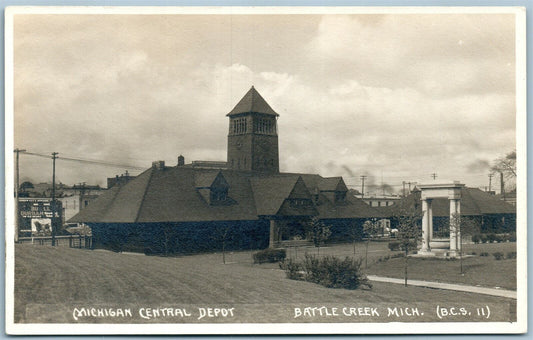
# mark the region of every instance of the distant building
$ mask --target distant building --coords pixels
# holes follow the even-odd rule
[[[65,224],[71,217],[75,216],[78,212],[86,207],[100,195],[104,191],[100,191],[96,193],[78,193],[68,196],[63,196],[56,199],[61,202],[62,206],[62,224]]]
[[[514,206],[516,206],[516,197],[517,199],[516,189],[513,190],[509,192],[505,192],[504,194],[500,194],[496,195],[495,196],[501,200],[513,205]]]
[[[131,176],[126,170],[126,173],[124,174],[114,176],[116,177],[107,178],[107,189],[108,189],[112,188],[115,184],[119,183],[123,184],[126,183],[135,178],[135,176]]]
[[[480,228],[479,232],[487,232],[499,233],[512,232],[516,231],[516,207],[502,200],[495,196],[476,188],[463,187],[461,190],[461,215],[477,221]],[[376,209],[381,217],[391,219],[393,229],[395,227],[394,222],[394,218],[397,213],[396,207],[398,205],[408,210],[416,210],[420,215],[422,210],[421,197],[421,192],[417,189],[398,203],[392,206],[377,208]],[[432,207],[434,232],[438,234],[443,227],[449,225],[450,205],[447,198],[436,198],[432,200]]]
[[[384,207],[391,206],[395,203],[401,200],[401,196],[395,196],[385,195],[381,196],[375,195],[371,195],[373,196],[366,196],[362,197],[362,200],[367,204],[372,207]],[[357,197],[361,198],[361,194],[355,197]]]
[[[183,156],[178,157],[177,166],[168,166],[162,161],[153,162],[152,167],[129,181],[116,181],[109,190],[69,220],[88,224],[92,229],[95,245],[117,249],[144,250],[158,252],[188,252],[213,250],[221,247],[221,242],[225,242],[226,249],[243,249],[275,247],[285,240],[306,238],[305,225],[314,215],[332,228],[331,240],[349,240],[353,232],[362,232],[362,223],[377,213],[361,200],[350,195],[342,177],[325,178],[316,174],[280,173],[277,126],[278,115],[253,87],[227,115],[229,122],[227,162],[194,162],[186,165]]]

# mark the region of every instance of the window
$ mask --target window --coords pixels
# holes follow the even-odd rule
[[[335,201],[338,202],[344,202],[346,198],[346,192],[344,191],[336,191],[335,194]]]
[[[268,118],[256,118],[254,121],[254,132],[264,134],[274,134],[275,132],[275,123],[272,119]]]
[[[378,200],[378,205],[376,206],[381,207],[381,203],[383,202],[379,201]]]
[[[232,120],[232,128],[231,130],[232,134],[242,134],[246,133],[247,129],[246,122],[246,118],[237,118]]]
[[[309,206],[311,204],[310,200],[306,199],[291,199],[290,202],[290,206],[294,208],[303,207]]]
[[[212,203],[226,201],[227,197],[228,190],[220,188],[214,189],[215,188],[211,189],[210,198]]]

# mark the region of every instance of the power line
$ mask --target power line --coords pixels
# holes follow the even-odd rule
[[[127,164],[123,164],[113,163],[101,160],[93,160],[80,158],[68,157],[57,157],[58,160],[61,160],[77,162],[88,164],[91,164],[105,166],[125,168],[139,170],[145,170],[147,167],[141,167]],[[24,151],[21,150],[21,153],[28,155],[40,157],[49,159],[52,158],[48,155],[39,153]]]

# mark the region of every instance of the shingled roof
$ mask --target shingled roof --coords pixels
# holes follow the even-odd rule
[[[272,216],[280,213],[281,209],[289,198],[310,198],[322,184],[330,184],[331,180],[323,178],[319,175],[282,173],[273,175],[267,175],[247,171],[198,169],[186,167],[165,167],[161,169],[150,168],[130,182],[118,184],[104,193],[91,204],[69,220],[69,222],[104,223],[187,222],[240,220],[256,220],[264,216]],[[305,208],[302,215],[314,215],[318,212],[320,218],[328,219],[341,218],[365,218],[375,216],[375,210],[359,199],[348,195],[345,202],[335,202],[320,194],[317,202],[310,208]],[[210,185],[217,176],[222,176],[229,186],[226,204],[210,204],[203,199],[198,186],[204,188]],[[284,209],[281,213],[286,215],[288,210]],[[296,211],[291,211],[290,215],[297,215]]]
[[[476,188],[463,187],[461,190],[461,214],[467,216],[495,215],[496,214],[513,214],[517,211],[514,206],[501,200],[496,197]],[[395,203],[394,205],[377,209],[382,216],[393,216],[395,209],[399,206],[407,207],[405,209],[412,209],[416,205],[418,210],[422,210],[420,201],[421,193],[419,190],[412,193],[400,201]],[[432,202],[432,211],[434,217],[449,217],[450,213],[449,200],[445,198],[435,198]]]
[[[260,113],[270,115],[279,116],[270,106],[264,99],[257,91],[253,86],[251,88],[245,95],[237,104],[226,116],[231,116],[243,113],[249,113],[251,112],[256,113]]]

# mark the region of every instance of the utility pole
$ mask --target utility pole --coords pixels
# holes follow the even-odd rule
[[[406,196],[405,191],[405,186],[406,182],[404,181],[402,181],[402,187],[403,185],[402,192],[402,196],[404,197]]]
[[[491,189],[491,182],[493,175],[492,173],[489,173],[488,178],[489,176],[489,186],[488,190],[490,193]]]
[[[55,246],[56,240],[56,235],[55,216],[56,209],[55,202],[55,161],[57,157],[58,153],[53,151],[52,155],[53,163],[53,169],[52,190],[52,200],[51,204],[52,212],[51,226],[52,228],[52,246]]]
[[[433,179],[434,181],[436,179],[437,175],[436,173],[432,173],[431,176]]]
[[[79,209],[78,211],[82,209],[83,199],[85,192],[85,188],[86,182],[83,182],[79,184],[80,195],[79,196]]]
[[[16,153],[16,172],[15,203],[15,238],[14,240],[17,244],[19,237],[19,210],[18,206],[19,200],[19,185],[20,187],[19,180],[19,154],[20,152],[24,152],[27,150],[23,149],[18,149],[18,148],[13,151]]]
[[[368,177],[365,175],[361,175],[360,177],[362,181],[362,190],[361,197],[363,200],[364,196],[364,185],[365,179]]]

